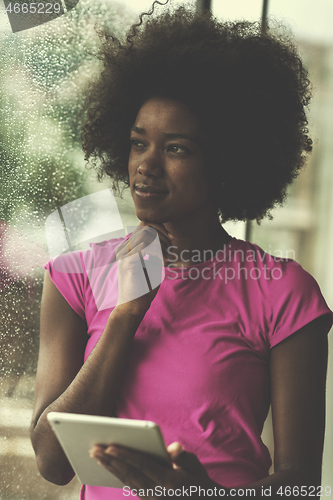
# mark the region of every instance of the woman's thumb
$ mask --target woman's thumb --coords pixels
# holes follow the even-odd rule
[[[167,450],[171,459],[176,465],[181,467],[186,470],[193,473],[201,473],[205,470],[195,454],[191,453],[185,451],[182,446],[178,442],[174,442],[167,447]]]

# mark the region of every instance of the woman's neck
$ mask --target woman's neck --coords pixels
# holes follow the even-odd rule
[[[231,238],[221,225],[217,215],[209,218],[202,218],[198,217],[196,220],[190,219],[166,223],[164,225],[168,231],[173,235],[172,245],[169,249],[168,254],[169,258],[167,264],[172,267],[177,267],[188,266],[208,260],[214,256],[223,246],[229,242]]]

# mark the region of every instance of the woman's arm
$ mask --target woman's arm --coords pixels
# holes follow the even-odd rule
[[[325,426],[325,397],[328,350],[327,329],[328,315],[318,318],[305,326],[285,340],[272,348],[270,359],[271,397],[274,438],[274,466],[276,475],[285,475],[290,484],[294,481],[296,485],[317,486],[321,485],[321,471]],[[275,474],[265,480],[268,484],[272,484]]]
[[[158,291],[159,286],[133,299],[129,298],[137,288],[141,274],[137,272],[137,266],[142,266],[133,258],[138,250],[147,247],[158,233],[164,258],[171,242],[168,233],[163,224],[141,222],[138,227],[132,234],[129,239],[117,248],[118,284],[118,305],[112,310],[105,328],[91,354],[83,365],[84,353],[87,340],[87,325],[69,305],[53,283],[46,271],[41,308],[40,349],[37,373],[35,405],[31,427],[31,439],[36,454],[38,467],[44,478],[57,484],[67,484],[73,477],[74,473],[50,427],[46,418],[47,412],[56,411],[101,415],[112,415],[124,373],[133,338],[137,329]]]
[[[76,314],[55,286],[46,271],[41,307],[40,349],[37,373],[35,403],[31,428],[31,439],[36,454],[38,467],[44,478],[57,484],[66,484],[73,478],[74,473],[46,419],[47,412],[56,411],[102,415],[110,415],[113,411],[133,337],[143,317],[127,315],[119,305],[111,313],[104,332],[84,365],[83,360],[87,338],[87,329],[85,321]]]

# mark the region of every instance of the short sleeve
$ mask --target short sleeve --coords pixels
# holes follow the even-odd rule
[[[84,302],[85,292],[85,282],[86,284],[82,253],[83,252],[74,252],[61,255],[55,259],[51,259],[44,267],[49,273],[51,279],[54,284],[74,311],[83,319],[85,319],[85,306]]]
[[[292,260],[282,259],[279,263],[275,263],[275,270],[273,276],[269,283],[269,296],[271,315],[269,323],[271,326],[269,334],[269,341],[270,347],[273,347],[310,322],[323,315],[329,315],[328,332],[333,322],[333,314],[327,304],[315,279],[296,262]]]

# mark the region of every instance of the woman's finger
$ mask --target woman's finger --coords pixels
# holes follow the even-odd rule
[[[119,250],[117,248],[116,255],[117,260],[120,260],[128,256],[130,256],[140,251],[143,251],[145,247],[145,242],[140,241],[135,244],[135,245],[126,242],[125,246]]]
[[[168,444],[167,450],[170,457],[173,462],[180,454],[184,452],[184,448],[182,446],[179,442],[174,442],[169,445]]]
[[[156,224],[154,226],[149,223],[149,225],[140,227],[144,230],[145,226],[149,231],[149,228],[152,232],[147,235],[151,237],[152,237],[152,241],[149,243],[151,243],[155,240],[157,232],[157,234],[162,245],[162,243],[164,243],[168,246],[172,244],[171,239],[167,236],[168,234],[166,230],[164,228],[162,231],[160,226]],[[132,235],[135,237],[140,234],[139,232],[135,234],[137,235]],[[148,241],[150,239],[148,236]],[[132,237],[131,235],[130,240]]]
[[[121,244],[117,249],[117,259],[123,258],[134,253],[137,246],[143,239],[144,245],[138,249],[143,249],[143,254],[147,254],[153,256],[160,257],[160,251],[158,248],[159,245],[153,244],[156,237],[156,233],[154,229],[154,234],[151,233],[145,234],[145,230],[138,232],[133,236],[133,233],[130,238]],[[163,255],[166,260],[170,257],[169,252],[170,240],[162,233],[157,233],[162,251]],[[147,250],[145,253],[145,248]]]
[[[126,241],[119,245],[120,251],[125,249],[129,247],[131,248],[135,246],[139,242],[144,241],[146,247],[150,247],[152,248],[157,245],[153,243],[156,241],[156,236],[158,236],[161,246],[169,247],[171,241],[162,233],[157,232],[155,229],[147,226],[146,228],[141,227],[141,230],[134,234],[134,232]]]
[[[126,463],[129,466],[138,470],[141,474],[145,476],[156,485],[165,484],[169,478],[170,472],[172,472],[171,462],[170,467],[162,465],[155,460],[144,453],[138,452],[128,448],[111,445],[104,452],[111,457]]]
[[[108,454],[102,449],[93,449],[90,454],[92,458],[96,459],[98,463],[106,469],[131,489],[139,490],[140,489],[152,489],[157,485],[144,474],[140,470],[129,464],[113,457]]]
[[[203,476],[208,477],[206,470],[198,458],[194,453],[189,453],[188,451],[184,451],[173,457],[172,461],[177,465],[188,472],[192,474]]]
[[[150,226],[154,228],[159,232],[165,235],[165,237],[169,240],[175,239],[174,238],[174,237],[171,233],[170,234],[162,223],[160,224],[152,222],[148,222],[143,220],[143,221],[140,222],[139,226]]]

